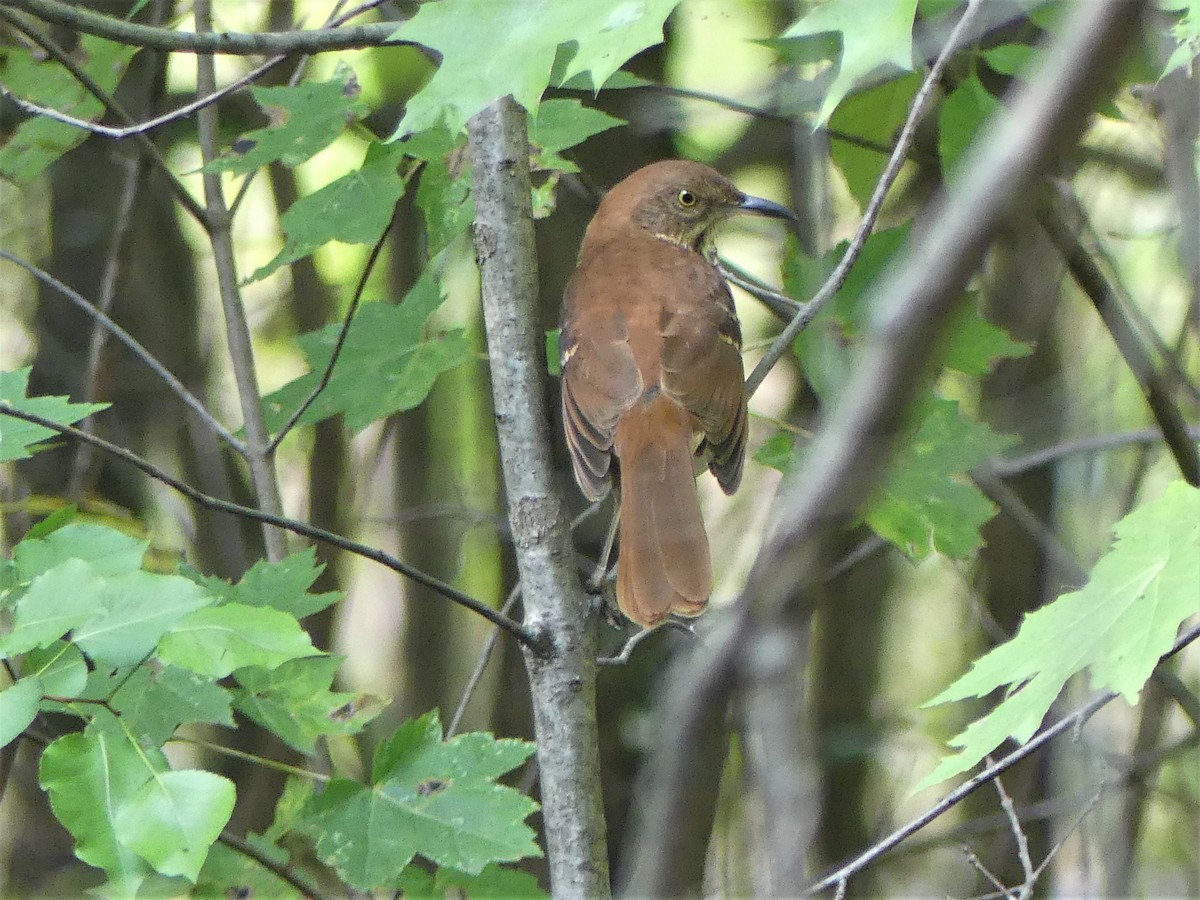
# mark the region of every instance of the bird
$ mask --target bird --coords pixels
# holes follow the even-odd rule
[[[795,221],[795,215],[782,205],[743,193],[727,177],[707,165],[687,160],[664,160],[636,170],[605,194],[586,230],[576,267],[564,291],[560,338],[561,406],[565,434],[576,482],[589,501],[603,498],[615,480],[619,507],[616,600],[621,612],[634,623],[652,628],[672,613],[692,617],[704,611],[713,587],[712,563],[695,480],[706,466],[726,494],[733,494],[741,480],[746,452],[748,421],[740,326],[730,290],[716,264],[714,232],[733,213],[746,212]]]

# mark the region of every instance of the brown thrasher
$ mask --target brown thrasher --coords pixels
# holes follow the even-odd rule
[[[722,174],[697,162],[674,160],[651,164],[631,174],[604,197],[585,234],[577,268],[565,290],[561,337],[562,403],[564,426],[576,480],[589,500],[603,497],[615,456],[620,498],[617,600],[624,615],[643,626],[653,626],[672,612],[692,616],[703,612],[712,589],[712,566],[695,483],[694,455],[703,460],[727,495],[736,490],[742,475],[747,435],[747,412],[740,327],[730,292],[716,265],[713,238],[716,227],[734,211],[747,211],[780,218],[796,218],[786,207],[742,193]]]

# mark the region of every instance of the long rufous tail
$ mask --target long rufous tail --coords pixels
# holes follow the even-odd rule
[[[615,434],[614,449],[620,461],[620,546],[617,567],[617,600],[624,615],[644,626],[654,626],[672,612],[693,616],[703,612],[712,589],[712,570],[708,542],[701,514],[692,463],[692,430],[687,412],[679,404],[660,394],[648,402],[639,403],[622,417]]]

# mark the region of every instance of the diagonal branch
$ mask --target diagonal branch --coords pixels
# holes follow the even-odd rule
[[[125,462],[205,508],[241,517],[322,542],[373,561],[430,589],[450,600],[473,611],[506,631],[527,647],[539,647],[539,643],[529,631],[478,600],[380,550],[295,519],[273,514],[205,494],[127,449],[91,434],[34,413],[18,409],[0,400],[0,416],[8,416],[41,426],[77,440],[86,442],[108,454]]]
[[[1037,219],[1063,257],[1073,278],[1092,302],[1130,370],[1139,384],[1177,466],[1189,484],[1200,488],[1200,452],[1188,432],[1188,426],[1177,405],[1171,400],[1171,386],[1137,333],[1121,300],[1120,294],[1088,252],[1066,219],[1062,206],[1070,202],[1065,193],[1059,201],[1042,208]]]
[[[28,25],[19,17],[0,6],[0,19],[25,35],[68,71],[75,79],[105,107],[126,123],[133,123],[133,117],[120,102],[100,85],[83,69],[54,41]],[[141,132],[132,132],[139,147],[163,175],[176,198],[201,226],[207,229],[207,221],[202,207],[173,172],[158,147]],[[85,119],[78,119],[18,98],[0,83],[0,93],[25,112],[45,117],[93,132],[102,128]]]
[[[864,212],[863,218],[837,265],[814,297],[798,311],[785,329],[775,340],[747,379],[746,388],[748,396],[753,394],[771,369],[790,348],[799,334],[832,299],[845,282],[874,227],[886,198],[905,160],[917,130],[947,63],[959,46],[959,39],[982,4],[982,0],[969,0],[963,13],[914,97],[907,117],[884,169]]]
[[[96,306],[71,288],[44,270],[0,248],[0,257],[24,269],[31,275],[68,299],[128,349],[166,383],[168,387],[235,451],[244,456],[246,452],[245,445],[212,415],[196,397],[152,354],[131,335]]]

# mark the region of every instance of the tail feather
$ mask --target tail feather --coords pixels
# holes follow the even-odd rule
[[[691,441],[692,431],[688,413],[675,402],[661,395],[626,412],[617,429],[614,446],[620,462],[621,496],[617,594],[621,610],[632,620],[647,626],[656,624],[672,611],[685,615],[698,615],[705,607],[712,588],[712,571],[708,542],[702,519],[692,465]]]

